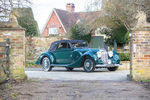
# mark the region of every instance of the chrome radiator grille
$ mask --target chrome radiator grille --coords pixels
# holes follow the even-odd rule
[[[108,53],[105,51],[102,52],[101,60],[102,60],[104,64],[107,64],[108,60]]]

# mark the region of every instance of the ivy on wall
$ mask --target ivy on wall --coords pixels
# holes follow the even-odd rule
[[[22,27],[26,29],[25,31],[25,35],[28,36],[38,36],[39,34],[39,30],[37,22],[34,18],[34,16],[31,8],[17,8],[19,9],[14,9],[18,12],[19,16],[17,19],[18,20],[18,24]]]

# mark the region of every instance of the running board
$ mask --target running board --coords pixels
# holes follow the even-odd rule
[[[67,64],[61,64],[63,65],[57,64],[51,64],[51,66],[62,67],[67,67],[69,65]]]

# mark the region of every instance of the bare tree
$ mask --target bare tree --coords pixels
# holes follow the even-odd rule
[[[27,7],[31,4],[31,0],[0,0],[0,22],[7,22],[9,20],[9,16],[11,12],[11,10],[12,12],[14,8],[18,8]]]
[[[87,0],[87,5],[89,6],[86,6],[86,7],[88,11],[92,11],[95,10],[95,11],[99,10],[100,12],[100,16],[98,16],[97,21],[95,21],[96,26],[100,25],[104,25],[105,24],[107,26],[111,24],[109,24],[110,22],[113,26],[112,22],[113,23],[116,25],[122,24],[128,29],[126,30],[131,30],[135,25],[137,20],[135,16],[136,16],[138,11],[144,11],[147,15],[147,20],[150,21],[150,5],[149,7],[150,3],[150,0],[94,0],[90,1],[92,0]],[[97,9],[98,8],[100,9]]]
[[[101,6],[102,2],[101,4],[102,0],[87,0],[85,4],[85,9],[88,11],[96,11],[100,10],[102,5]]]
[[[150,6],[149,8],[150,2],[150,0],[103,0],[103,5],[102,9],[113,18],[114,22],[115,20],[120,22],[124,24],[123,25],[128,29],[126,30],[129,30],[134,27],[136,22],[136,18],[135,17],[138,11],[144,11],[147,15],[147,17],[149,17],[150,11]]]

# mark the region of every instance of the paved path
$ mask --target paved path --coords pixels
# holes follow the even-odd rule
[[[118,71],[120,70],[113,72],[111,72],[105,69],[97,69],[95,72],[89,73],[84,72],[82,68],[73,70],[74,71],[66,71],[66,69],[64,68],[53,68],[53,70],[49,72],[45,72],[40,69],[42,68],[32,68],[30,69],[26,69],[25,73],[26,73],[29,79],[34,78],[46,79],[57,80],[104,80],[119,81],[126,81],[127,79],[127,74],[129,74],[129,71],[128,70]]]

